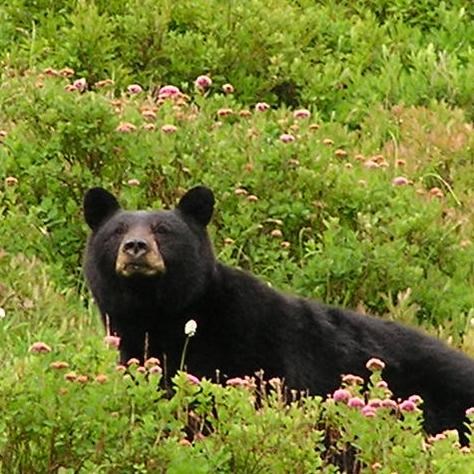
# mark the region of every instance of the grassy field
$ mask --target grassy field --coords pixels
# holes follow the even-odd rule
[[[115,366],[117,353],[103,342],[104,332],[83,281],[81,262],[87,232],[80,207],[85,190],[96,184],[110,189],[130,208],[171,208],[187,188],[200,183],[212,187],[218,201],[211,229],[217,256],[226,263],[248,269],[277,288],[417,326],[474,356],[474,194],[471,187],[474,180],[474,11],[469,1],[423,2],[371,0],[346,2],[273,0],[211,1],[93,1],[14,0],[0,3],[0,355],[0,466],[4,473],[147,472],[377,472],[471,472],[474,460],[466,449],[458,449],[453,432],[437,439],[426,439],[420,429],[421,412],[379,411],[374,419],[336,403],[308,398],[287,405],[278,385],[257,412],[252,401],[259,391],[250,380],[240,387],[218,387],[204,381],[196,386],[182,374],[176,378],[177,394],[170,399],[155,389],[160,371],[132,369],[137,384]],[[381,397],[378,372],[374,374],[369,398]],[[180,95],[167,99],[159,90],[168,84],[177,87]]]

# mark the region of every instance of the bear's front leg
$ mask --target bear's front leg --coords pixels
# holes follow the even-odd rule
[[[120,364],[126,365],[130,359],[135,358],[139,360],[142,365],[144,361],[146,340],[144,331],[130,326],[125,329],[120,331],[120,343],[119,347],[120,355]]]

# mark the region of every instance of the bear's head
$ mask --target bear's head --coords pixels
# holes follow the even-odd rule
[[[187,191],[174,210],[142,211],[132,211],[122,210],[115,196],[101,188],[92,188],[86,194],[84,200],[84,211],[85,219],[92,231],[86,253],[86,275],[93,291],[97,280],[112,286],[116,283],[122,287],[153,286],[159,299],[166,301],[166,294],[177,300],[189,299],[191,295],[202,289],[215,267],[215,260],[206,228],[212,216],[214,205],[214,194],[207,188],[199,186]]]

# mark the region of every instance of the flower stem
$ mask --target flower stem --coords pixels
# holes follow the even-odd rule
[[[181,358],[179,369],[181,371],[183,371],[184,367],[185,358],[188,345],[190,337],[188,335],[185,340],[183,349],[182,353]]]

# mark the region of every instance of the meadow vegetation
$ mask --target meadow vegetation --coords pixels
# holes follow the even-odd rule
[[[266,394],[257,378],[237,381],[233,387],[220,387],[179,374],[174,397],[155,389],[161,376],[160,369],[116,368],[116,351],[104,344],[100,319],[82,280],[81,261],[87,231],[80,208],[84,191],[95,184],[110,189],[129,208],[171,208],[187,188],[200,183],[213,189],[218,201],[211,230],[217,256],[226,263],[252,271],[274,287],[417,326],[474,356],[474,133],[474,10],[468,0],[410,2],[403,0],[309,1],[273,0],[220,1],[14,0],[0,3],[0,355],[0,464],[2,472],[125,472],[213,473],[218,472],[446,472],[472,472],[474,460],[468,448],[459,449],[454,432],[430,439],[420,431],[421,409],[406,410],[396,401],[368,415],[335,394],[328,401],[285,393],[278,380]],[[366,394],[361,386],[342,382],[342,388],[368,406],[372,400],[391,399],[376,371]]]

